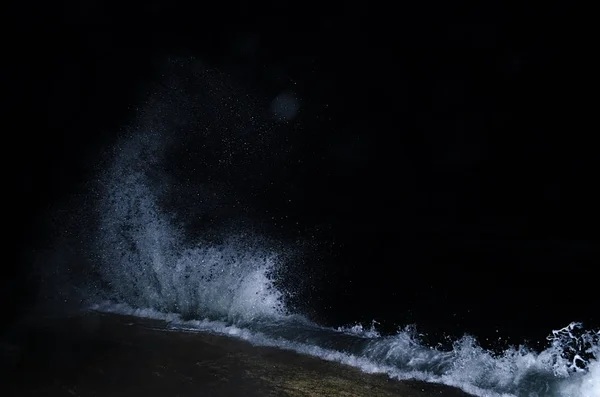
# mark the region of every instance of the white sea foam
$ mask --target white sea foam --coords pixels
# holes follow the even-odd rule
[[[369,345],[360,352],[352,352],[325,347],[314,342],[324,332],[323,327],[314,326],[312,338],[306,334],[284,337],[257,330],[261,327],[249,324],[245,327],[223,321],[217,321],[206,318],[201,320],[184,320],[177,313],[162,313],[152,309],[135,309],[125,305],[106,302],[91,308],[96,310],[168,321],[168,329],[186,332],[212,332],[245,340],[255,345],[281,348],[356,367],[367,373],[382,373],[399,380],[413,379],[443,384],[456,387],[468,393],[482,397],[516,396],[521,397],[597,397],[600,385],[600,366],[597,359],[591,360],[587,370],[574,372],[568,370],[568,363],[556,358],[562,351],[556,351],[558,346],[552,346],[539,353],[523,348],[508,349],[501,355],[495,355],[479,347],[473,338],[465,337],[456,342],[452,351],[443,351],[423,345],[416,340],[410,331],[401,331],[392,336],[371,337]],[[330,330],[344,335],[346,330]],[[280,328],[286,323],[280,323]]]
[[[113,162],[100,179],[101,190],[99,204],[100,223],[96,247],[98,262],[94,270],[101,282],[95,284],[100,297],[112,303],[98,303],[92,309],[165,320],[173,330],[214,332],[229,335],[259,345],[279,347],[357,367],[367,373],[384,373],[396,379],[416,379],[455,386],[469,393],[483,397],[513,396],[526,397],[599,397],[600,372],[598,334],[583,331],[576,333],[577,325],[572,324],[554,333],[547,349],[537,352],[526,347],[511,348],[498,355],[482,348],[473,337],[465,336],[455,342],[452,349],[447,351],[426,346],[410,328],[393,335],[380,335],[374,323],[369,329],[357,324],[335,329],[322,327],[286,309],[284,293],[277,287],[275,272],[283,266],[275,250],[265,248],[259,239],[236,236],[225,237],[218,243],[202,241],[190,242],[161,204],[166,176],[161,169],[162,149],[166,144],[163,134],[151,125],[143,125],[117,145]]]

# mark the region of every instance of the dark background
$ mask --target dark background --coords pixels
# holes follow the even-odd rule
[[[593,232],[597,224],[593,129],[586,122],[586,78],[582,71],[570,10],[561,5],[510,9],[490,2],[476,6],[432,2],[425,4],[340,4],[224,2],[216,3],[88,1],[21,5],[10,10],[11,23],[4,37],[2,83],[7,125],[3,128],[5,172],[5,229],[13,259],[7,261],[0,290],[2,309],[9,323],[33,307],[40,281],[32,276],[31,253],[49,240],[43,223],[52,207],[79,191],[144,94],[166,56],[194,56],[267,101],[290,89],[301,99],[300,114],[285,127],[295,132],[274,143],[273,152],[286,152],[284,161],[264,171],[268,176],[239,187],[254,215],[272,237],[314,241],[317,247],[303,265],[311,284],[304,309],[321,322],[335,325],[377,319],[387,331],[412,322],[430,334],[472,332],[483,340],[502,336],[516,343],[542,340],[552,330],[580,320],[590,327],[600,326],[597,307],[598,246]]]

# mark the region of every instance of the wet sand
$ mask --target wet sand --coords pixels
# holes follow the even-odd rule
[[[158,329],[164,327],[164,322],[115,315],[88,313],[68,318],[46,319],[41,323],[21,327],[10,342],[5,342],[0,350],[3,357],[0,382],[0,396],[79,396],[83,397],[132,396],[136,397],[161,396],[169,397],[214,396],[283,397],[350,396],[387,397],[469,397],[463,392],[454,388],[421,382],[391,380],[387,376],[365,374],[355,368],[280,349],[254,346],[247,342],[224,336],[202,333],[171,332]]]

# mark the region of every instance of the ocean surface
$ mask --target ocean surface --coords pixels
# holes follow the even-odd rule
[[[325,326],[290,304],[298,292],[294,288],[302,283],[302,274],[288,275],[286,269],[293,267],[294,247],[273,242],[250,228],[229,229],[216,237],[191,234],[169,204],[169,168],[165,162],[169,150],[181,136],[176,133],[178,126],[163,120],[177,118],[176,106],[161,100],[149,101],[107,155],[97,174],[78,198],[69,204],[71,224],[62,239],[82,243],[72,251],[85,252],[85,260],[79,253],[71,255],[78,261],[69,261],[69,249],[62,250],[52,261],[46,251],[40,271],[52,291],[59,291],[58,302],[74,302],[88,309],[166,320],[172,329],[188,332],[212,332],[246,340],[257,345],[278,347],[357,367],[368,373],[383,373],[397,379],[414,379],[454,386],[480,397],[512,396],[525,397],[600,397],[600,331],[584,329],[580,323],[558,324],[556,329],[548,329],[547,345],[541,349],[522,344],[499,351],[485,350],[475,337],[467,334],[443,346],[432,344],[418,330],[419,324],[406,326],[393,332],[383,332],[374,320],[371,324],[352,323],[337,327]]]

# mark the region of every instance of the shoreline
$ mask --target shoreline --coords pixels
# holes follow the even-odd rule
[[[417,381],[403,381],[391,379],[386,374],[367,374],[354,367],[279,348],[256,346],[246,341],[229,336],[200,332],[179,332],[166,329],[163,321],[112,314],[88,312],[73,317],[47,319],[20,328],[17,340],[2,348],[4,356],[9,358],[6,369],[1,372],[7,375],[8,395],[13,396],[145,396],[186,397],[190,396],[307,397],[319,396],[370,397],[470,397],[467,393],[453,387]]]

